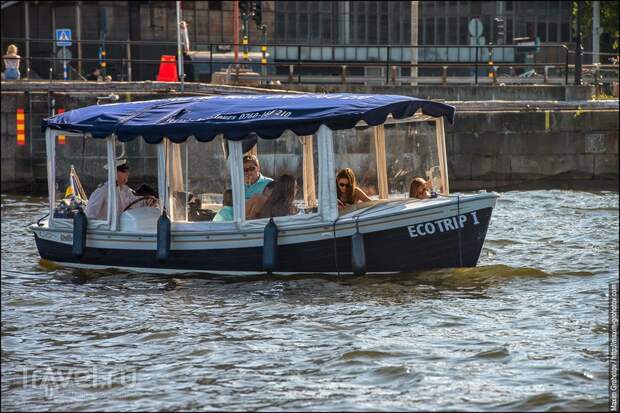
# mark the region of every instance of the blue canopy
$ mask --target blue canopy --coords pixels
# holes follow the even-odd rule
[[[410,97],[394,95],[320,94],[291,94],[287,95],[223,95],[199,97],[188,97],[90,106],[66,112],[42,121],[42,131],[49,127],[55,129],[92,134],[93,138],[104,138],[114,133],[120,141],[129,141],[139,136],[149,143],[159,143],[165,137],[177,143],[185,141],[190,135],[203,142],[211,141],[219,134],[230,140],[242,140],[255,134],[265,139],[275,139],[288,129],[301,136],[314,134],[323,123],[332,130],[351,129],[361,120],[372,126],[383,124],[389,114],[398,119],[410,117],[420,108],[423,114],[435,117],[444,116],[449,122],[453,122],[455,108],[446,104]]]

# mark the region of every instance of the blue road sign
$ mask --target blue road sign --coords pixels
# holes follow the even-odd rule
[[[67,28],[62,28],[64,29],[56,29],[56,45],[65,47],[66,46],[71,46],[72,42],[71,41],[71,29]]]

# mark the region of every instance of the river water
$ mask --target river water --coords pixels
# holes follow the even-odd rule
[[[2,385],[2,411],[19,410],[427,410],[556,410],[605,411],[608,407],[608,283],[618,281],[619,199],[617,192],[584,192],[549,190],[501,193],[477,269],[447,269],[393,277],[266,279],[242,282],[185,278],[173,283],[169,278],[110,271],[83,271],[55,268],[39,260],[33,238],[26,226],[46,212],[44,198],[2,195]]]

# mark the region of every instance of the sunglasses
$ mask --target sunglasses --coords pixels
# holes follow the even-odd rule
[[[344,183],[340,182],[338,184],[339,186],[345,188],[343,187],[348,187],[352,186],[348,183]]]
[[[253,166],[248,168],[243,168],[244,173],[252,172],[256,171],[256,167]]]

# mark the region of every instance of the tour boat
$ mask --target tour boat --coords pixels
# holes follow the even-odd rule
[[[223,275],[292,274],[314,273],[331,274],[380,274],[410,272],[433,268],[477,266],[497,196],[493,191],[450,195],[444,124],[454,120],[455,108],[443,103],[397,95],[328,94],[266,94],[187,97],[91,106],[68,111],[43,120],[42,125],[46,138],[49,203],[49,214],[31,226],[41,258],[63,266],[94,269],[113,268],[152,273],[202,273]],[[295,176],[303,190],[303,201],[299,199],[300,214],[251,220],[246,218],[243,158],[247,152],[256,153],[264,170],[278,166],[276,155],[293,164],[293,173],[303,163],[303,172]],[[59,137],[90,141],[104,148],[108,188],[107,219],[88,219],[83,212],[86,197],[73,170],[68,181],[59,155],[68,151],[59,144]],[[116,164],[118,148],[133,143],[152,152],[159,206],[118,210]],[[336,151],[362,136],[369,137],[376,165],[356,174],[368,173],[378,184],[371,200],[342,209],[338,209],[336,171],[354,157]],[[199,209],[216,212],[221,202],[195,191],[195,185],[220,185],[205,175],[207,157],[201,150],[218,152],[232,191],[234,220],[221,222],[191,219],[190,192],[194,184],[194,199],[202,200]],[[395,173],[388,171],[388,163],[401,165],[399,178],[420,175],[434,182],[431,196],[425,199],[408,199],[408,183],[401,179],[394,189]],[[301,148],[297,155],[283,150],[266,155],[260,147],[282,139]],[[412,149],[388,157],[385,150],[391,146],[391,132],[398,134],[399,145]],[[416,135],[420,123],[434,126],[433,137]],[[96,164],[96,157],[80,173]],[[71,190],[65,194],[64,184],[68,182]]]

